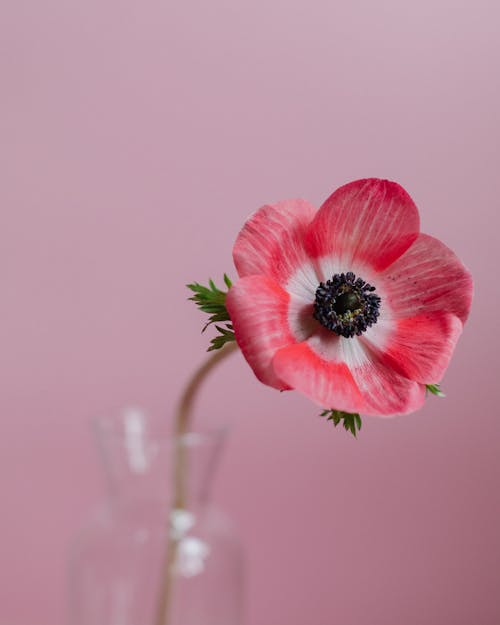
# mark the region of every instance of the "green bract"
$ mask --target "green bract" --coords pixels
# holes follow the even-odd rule
[[[219,349],[229,342],[235,341],[235,337],[232,324],[228,323],[221,325],[216,324],[224,322],[230,322],[230,318],[225,305],[227,291],[220,290],[211,278],[209,281],[209,288],[197,283],[191,283],[186,286],[195,294],[189,299],[195,302],[199,309],[204,312],[209,314],[209,320],[203,328],[202,333],[206,330],[209,325],[214,324],[219,334],[211,340],[210,345],[207,351],[211,351]],[[232,282],[226,274],[224,274],[224,282],[228,289],[232,286]]]

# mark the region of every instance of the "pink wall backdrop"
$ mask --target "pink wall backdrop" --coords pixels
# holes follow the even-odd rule
[[[136,402],[169,416],[179,388],[203,354],[207,339],[199,334],[202,318],[186,298],[185,282],[234,273],[230,254],[233,240],[245,217],[264,202],[299,196],[318,204],[337,186],[357,177],[378,176],[397,180],[407,188],[421,209],[423,228],[455,249],[475,275],[476,293],[472,316],[444,382],[447,400],[430,399],[421,413],[391,421],[367,419],[358,442],[317,417],[317,408],[296,394],[279,394],[259,384],[239,355],[206,388],[197,418],[208,424],[230,421],[235,427],[216,485],[216,497],[238,522],[249,552],[248,625],[499,625],[498,593],[500,545],[498,374],[500,96],[498,4],[489,0],[351,1],[256,0],[245,3],[230,1],[3,0],[0,10],[0,419],[0,625],[65,625],[65,563],[69,542],[87,512],[103,496],[103,484],[89,428],[89,418],[113,405]]]

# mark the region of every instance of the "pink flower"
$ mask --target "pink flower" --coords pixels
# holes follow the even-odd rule
[[[296,389],[323,407],[354,413],[385,416],[412,412],[421,406],[425,398],[426,385],[439,382],[445,372],[470,309],[473,288],[470,274],[453,252],[437,239],[419,232],[419,215],[414,202],[400,185],[386,180],[368,179],[352,182],[336,190],[318,210],[304,200],[288,200],[263,207],[250,217],[237,237],[233,252],[234,261],[240,278],[229,291],[226,303],[238,344],[259,381],[278,389]]]

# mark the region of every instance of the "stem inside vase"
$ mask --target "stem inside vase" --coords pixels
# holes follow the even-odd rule
[[[186,508],[186,487],[188,476],[187,456],[189,445],[184,444],[191,425],[193,408],[195,400],[200,389],[206,378],[213,369],[230,354],[236,351],[238,347],[236,343],[228,343],[221,349],[215,352],[196,370],[186,386],[179,401],[175,419],[175,427],[176,441],[174,463],[174,494],[172,508],[170,515],[170,526],[168,530],[168,542],[164,562],[158,607],[156,625],[170,625],[170,621],[175,573],[175,567],[178,555],[179,545],[179,539],[175,530],[172,526],[175,517]]]

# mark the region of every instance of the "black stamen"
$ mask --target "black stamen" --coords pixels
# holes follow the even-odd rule
[[[379,314],[381,300],[379,296],[374,294],[375,288],[351,272],[336,274],[325,283],[321,282],[316,291],[313,315],[323,326],[341,336],[351,338],[355,335],[360,335],[376,322]]]

